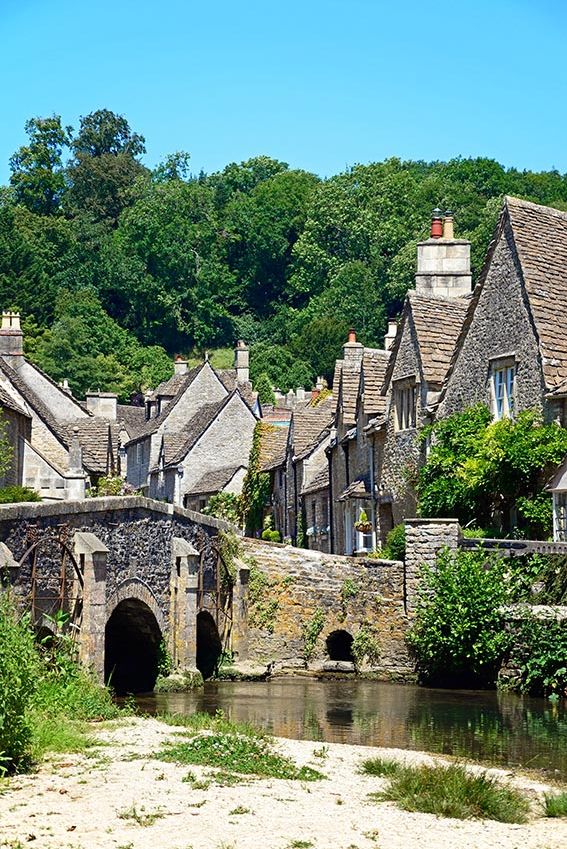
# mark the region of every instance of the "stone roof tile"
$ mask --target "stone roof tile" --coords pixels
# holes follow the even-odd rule
[[[314,406],[309,405],[300,409],[295,410],[292,417],[293,439],[293,454],[296,459],[300,459],[310,453],[328,433],[334,420],[335,410],[335,404],[332,394]]]
[[[289,432],[289,427],[276,426],[263,421],[260,434],[260,456],[259,467],[261,472],[267,472],[278,468],[285,463],[287,444]]]

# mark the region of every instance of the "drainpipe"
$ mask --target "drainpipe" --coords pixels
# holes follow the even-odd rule
[[[297,469],[295,461],[292,461],[294,482],[294,528],[293,543],[295,547],[297,544],[298,513],[297,481]]]
[[[377,535],[376,520],[377,516],[375,490],[376,492],[375,483],[374,447],[374,434],[372,434],[368,445],[370,454],[369,458],[370,476],[371,506],[371,519],[373,531],[373,550],[376,550],[377,546]]]
[[[328,507],[329,525],[329,543],[330,553],[334,555],[334,520],[333,497],[332,459],[333,453],[332,449],[328,448],[324,451],[327,455],[329,474],[329,503]]]
[[[284,480],[283,507],[283,528],[284,532],[283,536],[285,540],[289,535],[288,507],[288,474],[287,461],[285,464],[283,475]]]

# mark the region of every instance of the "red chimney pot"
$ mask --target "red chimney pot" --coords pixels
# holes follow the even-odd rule
[[[349,331],[348,336],[348,343],[356,343],[357,340],[355,331],[352,327]]]
[[[433,210],[430,237],[435,239],[442,238],[443,234],[443,229],[442,214],[441,209],[437,208]]]

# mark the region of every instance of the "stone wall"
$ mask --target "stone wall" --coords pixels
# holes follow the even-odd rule
[[[413,676],[413,667],[405,642],[408,620],[404,603],[404,565],[400,562],[346,557],[244,539],[243,544],[244,554],[252,572],[248,597],[248,660],[262,664],[274,663],[275,669],[305,667],[303,633],[320,609],[324,616],[323,627],[317,640],[309,668],[318,669],[327,660],[326,639],[333,631],[344,630],[355,637],[362,627],[376,638],[379,648],[379,661],[368,665],[380,677],[393,680],[407,680]],[[254,569],[259,570],[267,581],[258,598],[254,587]],[[356,590],[354,595],[342,602],[344,587]],[[269,613],[259,625],[262,611]]]
[[[417,598],[417,591],[419,587],[421,570],[424,565],[431,567],[435,565],[438,553],[442,548],[447,547],[456,551],[460,532],[459,524],[457,519],[410,519],[405,521],[406,537],[406,558],[405,562],[406,572],[405,577],[406,585],[405,589],[407,610],[410,615],[414,612]]]

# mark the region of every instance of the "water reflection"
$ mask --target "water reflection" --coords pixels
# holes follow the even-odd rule
[[[185,694],[166,694],[139,698],[140,706],[150,712],[165,710],[186,713],[197,711],[212,713],[221,708],[232,720],[253,722],[280,736],[321,741],[428,750],[510,766],[520,766],[558,773],[567,779],[567,710],[565,705],[555,705],[543,700],[493,692],[449,691],[356,680],[323,682],[304,678],[282,678],[264,682],[207,682],[203,690]]]

